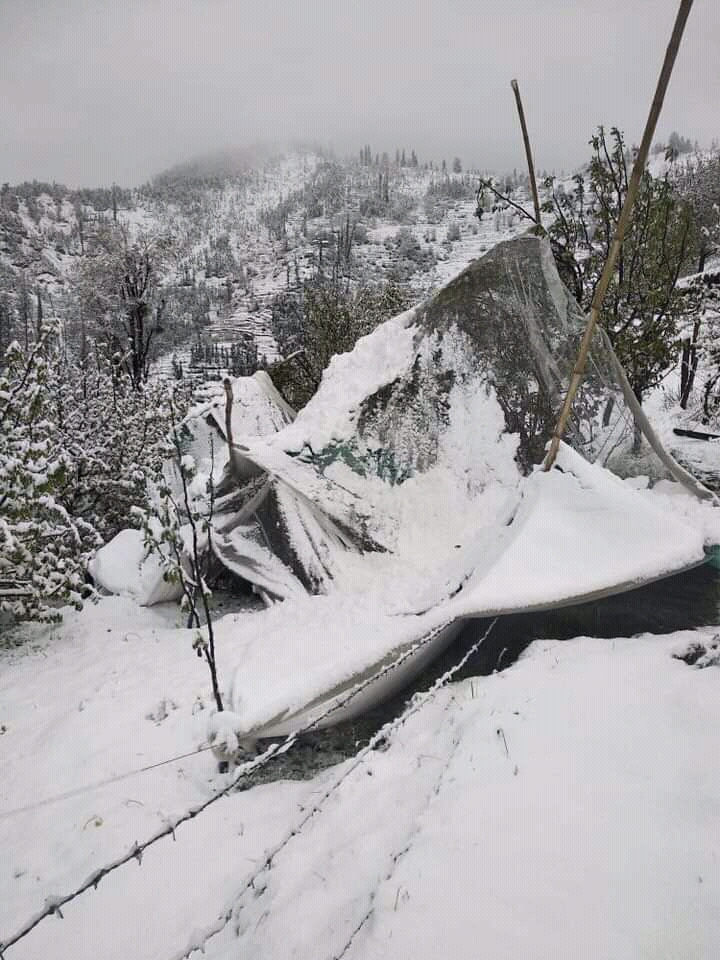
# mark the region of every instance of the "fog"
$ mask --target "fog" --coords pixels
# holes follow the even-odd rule
[[[677,8],[677,0],[343,0],[59,0],[0,0],[0,182],[30,179],[56,180],[71,185],[138,184],[169,166],[201,154],[265,140],[281,146],[299,138],[345,154],[370,144],[374,152],[416,149],[420,162],[461,157],[465,166],[504,171],[525,163],[509,80],[519,79],[539,170],[569,170],[587,158],[589,138],[598,124],[620,126],[629,142],[639,141]],[[707,145],[720,134],[720,4],[715,0],[695,0],[658,131],[661,139],[673,130]]]

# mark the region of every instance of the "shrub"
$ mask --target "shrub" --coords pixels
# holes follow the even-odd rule
[[[69,603],[79,607],[91,591],[85,576],[87,562],[94,549],[124,526],[130,525],[132,508],[147,504],[147,481],[160,479],[168,452],[169,403],[165,385],[155,384],[136,389],[118,365],[102,365],[90,356],[82,366],[64,358],[57,324],[45,324],[38,340],[25,350],[15,341],[7,351],[0,372],[0,576],[15,593],[4,598],[1,607],[18,619],[57,619],[59,606]],[[175,405],[186,402],[182,391]]]
[[[282,297],[284,340],[287,354],[298,353],[293,360],[277,365],[269,371],[276,385],[291,405],[297,409],[305,405],[318,389],[323,373],[333,355],[351,350],[360,337],[370,332],[380,323],[407,308],[408,297],[397,285],[390,283],[375,287],[363,286],[352,293],[344,291],[333,284],[317,282],[306,286],[293,302],[287,294]]]

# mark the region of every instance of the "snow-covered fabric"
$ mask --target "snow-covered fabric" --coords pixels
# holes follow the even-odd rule
[[[254,478],[219,506],[214,547],[222,563],[275,598],[294,596],[299,587],[316,594],[356,588],[360,565],[374,571],[381,564],[361,562],[370,554],[388,554],[396,561],[394,575],[405,579],[430,559],[433,570],[451,563],[462,543],[464,559],[477,550],[487,556],[500,528],[519,505],[524,480],[541,460],[555,424],[586,320],[560,281],[547,241],[529,235],[497,245],[424,303],[391,320],[360,340],[351,352],[333,357],[318,391],[294,421],[276,433],[235,438],[244,457],[264,472],[262,482]],[[609,466],[622,475],[642,474],[665,479],[668,472],[647,443],[634,444],[634,420],[627,408],[609,345],[597,336],[588,371],[578,394],[566,439],[585,459]]]
[[[632,422],[605,343],[599,340],[555,469],[546,474],[539,465],[554,425],[585,321],[559,280],[547,243],[531,236],[495,247],[426,303],[391,320],[331,362],[317,394],[290,425],[267,437],[243,440],[242,450],[264,472],[219,502],[213,539],[215,552],[232,571],[252,582],[267,597],[287,600],[251,622],[228,617],[216,623],[216,638],[237,665],[229,694],[232,741],[288,733],[321,716],[359,682],[423,637],[433,638],[371,693],[385,696],[405,684],[421,660],[438,653],[453,635],[442,628],[472,618],[565,605],[628,589],[703,562],[705,544],[720,536],[716,514],[663,477],[663,465],[645,442],[636,447]],[[350,715],[360,713],[372,699],[364,694],[349,704]],[[652,473],[658,491],[634,475]],[[626,479],[613,475],[603,464],[612,464]]]
[[[539,465],[554,425],[585,321],[560,281],[546,242],[527,236],[498,246],[423,304],[385,323],[348,353],[334,357],[315,396],[290,424],[270,434],[234,438],[237,447],[258,473],[217,499],[211,543],[215,554],[229,570],[250,582],[265,599],[286,601],[250,619],[227,616],[215,622],[216,644],[224,653],[224,675],[232,678],[226,705],[233,715],[215,738],[224,745],[288,733],[322,717],[357,684],[425,637],[430,639],[384,682],[351,702],[343,717],[359,713],[377,696],[391,694],[450,640],[453,628],[468,619],[575,603],[631,588],[703,562],[705,542],[720,542],[716,513],[664,478],[652,489],[634,473],[664,477],[663,467],[646,443],[635,450],[633,425],[604,345],[599,340],[555,469],[546,474]],[[603,464],[613,464],[627,479],[612,474]]]
[[[120,532],[107,544],[98,550],[89,563],[88,570],[98,587],[107,592],[131,597],[143,606],[181,599],[182,591],[180,584],[167,581],[164,577],[164,567],[156,556],[147,556],[142,530],[127,529]]]

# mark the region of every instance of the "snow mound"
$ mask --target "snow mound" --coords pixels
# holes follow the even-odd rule
[[[146,556],[143,533],[139,530],[128,529],[119,532],[110,542],[98,550],[88,566],[89,572],[98,587],[107,592],[131,597],[141,605],[148,606],[159,603],[178,600],[181,595],[181,586],[164,580],[164,568],[156,556]]]

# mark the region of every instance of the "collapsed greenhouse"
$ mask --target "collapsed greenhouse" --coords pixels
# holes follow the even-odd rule
[[[542,467],[585,326],[585,317],[560,280],[547,240],[528,235],[495,246],[427,301],[390,320],[331,361],[316,395],[295,418],[265,373],[233,383],[233,407],[225,411],[222,398],[187,421],[191,451],[202,471],[210,472],[209,436],[216,434],[214,466],[218,483],[210,543],[218,563],[254,588],[272,607],[264,625],[218,621],[218,634],[235,638],[238,672],[232,685],[229,721],[238,736],[262,736],[288,731],[380,664],[429,634],[434,638],[405,670],[415,670],[448,641],[463,620],[564,605],[624,590],[703,563],[706,547],[720,539],[711,495],[666,454],[646,420],[602,331],[595,332],[590,360],[555,467],[546,473]],[[344,609],[347,635],[319,639],[329,609]],[[110,555],[101,551],[95,569],[101,585]],[[353,706],[353,711],[387,692],[387,684]],[[219,449],[227,460],[220,480]]]

